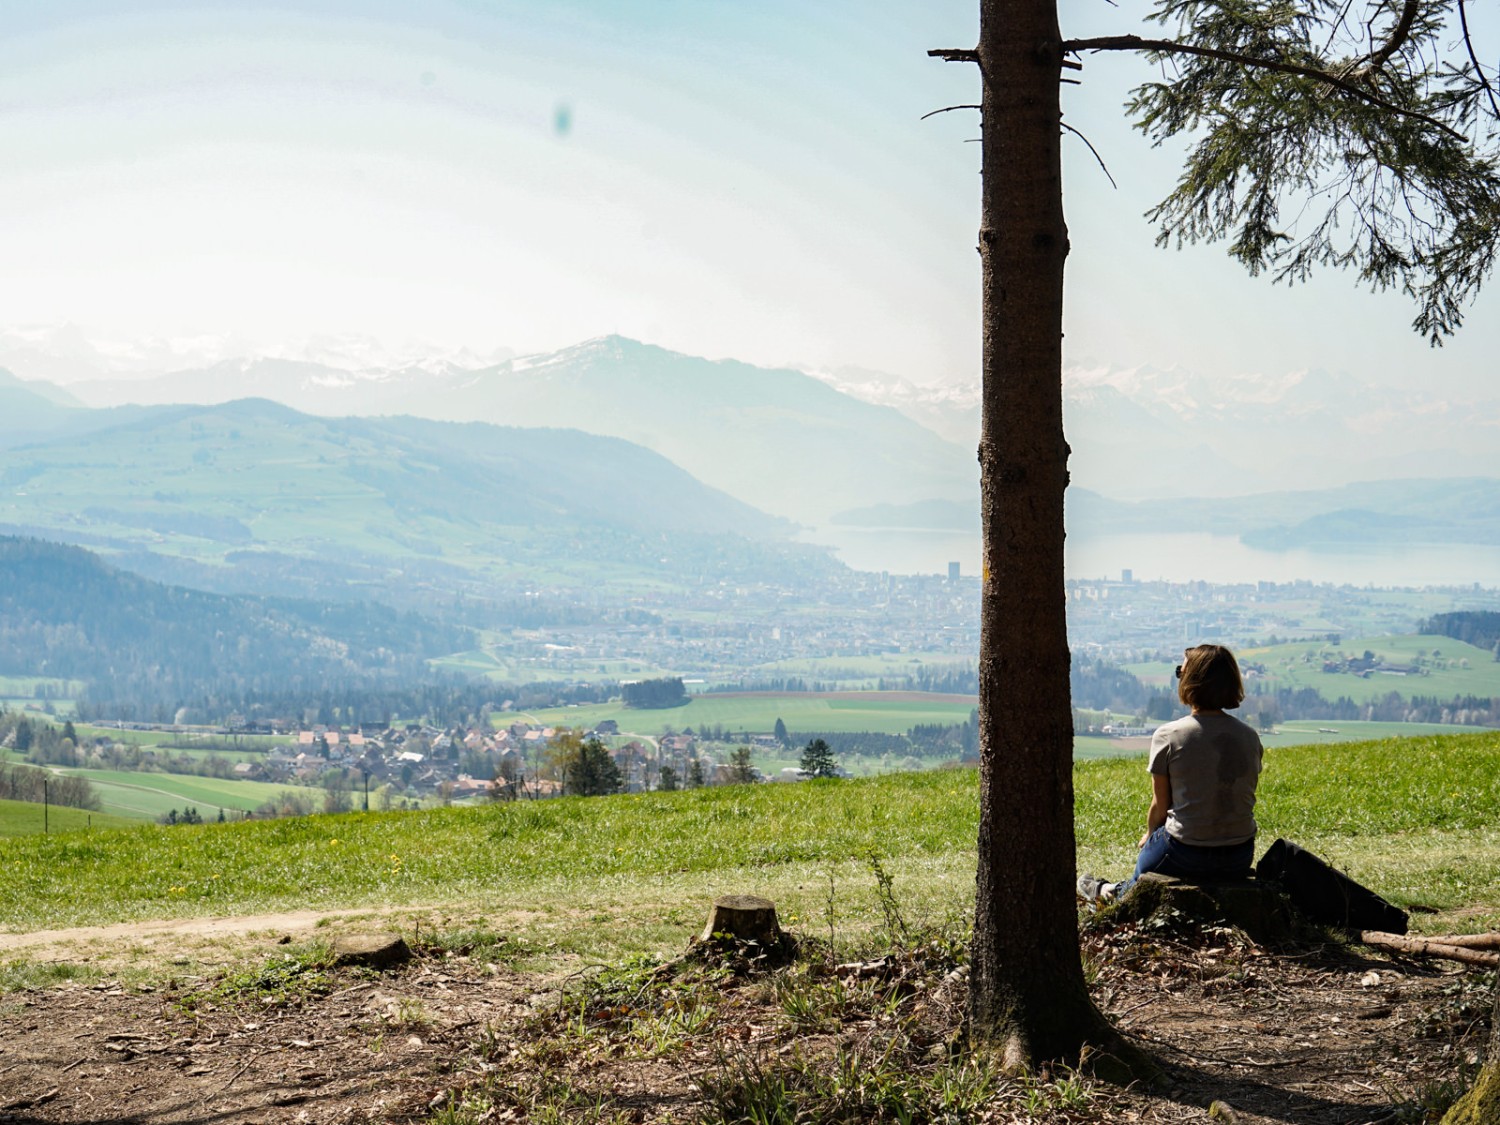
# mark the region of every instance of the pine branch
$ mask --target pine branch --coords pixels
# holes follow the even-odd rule
[[[963,104],[959,105],[952,105],[928,112],[919,119],[924,120],[937,115],[957,110],[969,109],[980,110],[983,106],[976,104]]]
[[[1500,105],[1497,101],[1495,88],[1485,73],[1475,50],[1468,25],[1465,0],[1458,0],[1457,8],[1460,19],[1463,40],[1479,81],[1487,96],[1492,111],[1496,117],[1500,119]]]
[[[1255,69],[1288,74],[1312,79],[1394,114],[1422,122],[1463,143],[1469,139],[1445,123],[1429,115],[1402,107],[1374,93],[1325,70],[1169,40],[1153,40],[1134,35],[1121,35],[1095,38],[1063,41],[1063,52],[1076,54],[1085,51],[1152,51],[1164,54],[1182,54],[1210,58]]]
[[[1366,57],[1370,69],[1380,69],[1395,53],[1409,36],[1419,11],[1419,0],[1406,0],[1405,6],[1396,26],[1387,40],[1381,47]]]

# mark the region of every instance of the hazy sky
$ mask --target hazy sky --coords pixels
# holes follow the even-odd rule
[[[974,68],[927,59],[928,47],[972,46],[977,34],[976,0],[529,0],[301,0],[174,3],[34,0],[7,5],[0,26],[0,137],[0,326],[69,321],[127,336],[235,332],[265,343],[326,331],[529,353],[614,331],[685,352],[767,364],[871,367],[925,381],[974,378],[978,354],[977,173],[976,116],[963,111],[921,122],[923,112],[978,96]],[[1484,296],[1461,340],[1436,353],[1409,332],[1407,303],[1361,293],[1345,275],[1292,291],[1247,278],[1216,247],[1160,252],[1140,213],[1170,185],[1171,161],[1123,126],[1118,107],[1145,64],[1115,57],[1088,61],[1084,88],[1068,90],[1069,121],[1090,135],[1121,185],[1114,191],[1080,142],[1068,141],[1069,361],[1273,374],[1312,366],[1475,394],[1486,384],[1500,340],[1500,288]],[[1130,31],[1141,7],[1097,2],[1066,34]]]

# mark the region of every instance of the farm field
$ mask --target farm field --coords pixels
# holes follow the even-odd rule
[[[134,822],[123,817],[54,805],[45,810],[42,804],[0,799],[0,837],[32,836],[41,834],[46,826],[47,831],[54,833],[89,831],[100,831],[131,826]]]
[[[913,693],[852,692],[848,693],[716,693],[691,696],[685,706],[657,710],[631,709],[618,702],[521,713],[520,717],[552,726],[594,726],[604,719],[616,719],[622,731],[656,736],[671,730],[720,726],[731,732],[770,733],[779,717],[791,733],[821,731],[903,734],[916,724],[953,724],[965,722],[978,702],[971,697]],[[507,717],[498,714],[494,721],[503,723]]]
[[[944,770],[860,780],[713,788],[681,792],[191,826],[0,840],[0,859],[13,892],[0,901],[0,926],[23,929],[165,917],[200,917],[280,910],[433,906],[447,902],[473,913],[525,912],[548,955],[585,949],[592,957],[675,950],[706,899],[732,891],[765,893],[792,919],[817,920],[833,895],[840,918],[877,917],[869,855],[877,855],[913,917],[939,918],[966,911],[972,888],[978,794],[975,770]],[[1270,749],[1259,808],[1263,847],[1278,835],[1299,841],[1399,904],[1430,907],[1412,922],[1427,932],[1484,929],[1500,918],[1500,733],[1347,743],[1335,755],[1318,746]],[[1148,791],[1137,760],[1079,762],[1075,768],[1079,866],[1108,875],[1129,869]]]
[[[430,666],[470,675],[484,676],[498,683],[509,684],[555,681],[563,673],[571,675],[579,673],[610,679],[646,679],[666,676],[670,673],[656,666],[628,660],[567,661],[562,666],[506,654],[500,645],[501,651],[490,648],[475,649],[428,660]]]
[[[1299,642],[1237,651],[1241,664],[1263,664],[1266,674],[1247,677],[1246,689],[1253,693],[1263,684],[1270,687],[1311,688],[1330,701],[1345,695],[1359,704],[1378,699],[1393,691],[1406,698],[1417,695],[1446,699],[1467,694],[1486,698],[1500,696],[1500,664],[1491,652],[1441,635],[1398,635],[1344,639],[1339,645],[1323,642]],[[1422,660],[1421,674],[1402,675],[1376,672],[1366,677],[1348,673],[1323,673],[1324,660],[1359,656],[1367,650],[1389,665],[1410,665]],[[1149,685],[1165,688],[1171,686],[1173,665],[1165,663],[1129,664],[1125,668]]]
[[[262,735],[235,735],[227,736],[172,731],[121,729],[115,726],[75,723],[75,729],[81,738],[108,738],[118,742],[143,746],[166,747],[191,753],[208,752],[251,756],[263,754],[278,745],[285,745],[289,740],[285,737]]]
[[[215,818],[222,807],[228,815],[252,810],[291,787],[254,781],[207,778],[163,773],[69,768],[56,771],[86,778],[95,788],[107,813],[135,820],[154,820],[174,809],[180,812],[192,805],[206,819]]]
[[[925,653],[903,652],[854,657],[839,656],[781,660],[758,666],[754,672],[769,677],[795,676],[835,685],[841,690],[875,690],[880,677],[915,676],[924,671],[940,673],[974,666],[975,657],[945,653]]]

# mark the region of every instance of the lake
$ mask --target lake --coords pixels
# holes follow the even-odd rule
[[[1249,548],[1234,537],[1195,533],[1069,536],[1066,547],[1066,574],[1070,579],[1117,578],[1128,568],[1136,580],[1207,581],[1218,583],[1306,581],[1376,587],[1467,586],[1500,587],[1500,546],[1420,544],[1379,547],[1362,545],[1353,549],[1268,551]],[[855,569],[906,574],[946,574],[950,561],[958,561],[963,575],[976,575],[979,569],[980,537],[958,532],[855,528],[828,526],[805,534],[804,540],[832,546],[838,558]]]

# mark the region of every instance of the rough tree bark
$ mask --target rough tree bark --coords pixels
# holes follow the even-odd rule
[[[979,450],[983,536],[980,683],[981,799],[975,934],[972,952],[970,1030],[975,1041],[994,1048],[1007,1069],[1023,1069],[1054,1059],[1077,1060],[1085,1044],[1120,1050],[1122,1043],[1087,995],[1077,940],[1070,689],[1064,594],[1063,511],[1068,449],[1063,435],[1061,373],[1063,273],[1069,243],[1062,205],[1059,80],[1064,56],[1055,6],[1047,0],[982,0],[978,62],[982,83],[982,208],[979,248],[982,261],[983,331],[982,433]]]
[[[1500,1125],[1500,987],[1497,987],[1491,1030],[1484,1063],[1470,1090],[1452,1106],[1442,1120],[1442,1125]]]

